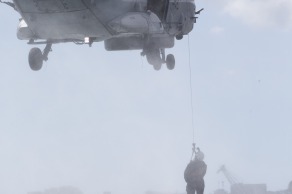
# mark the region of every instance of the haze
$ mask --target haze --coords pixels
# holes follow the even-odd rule
[[[170,71],[164,66],[161,71],[156,71],[139,55],[141,51],[106,52],[103,47],[103,43],[94,44],[92,48],[70,44],[62,44],[54,45],[48,61],[40,72],[32,72],[28,66],[27,57],[30,46],[16,38],[16,29],[20,16],[10,8],[1,4],[0,11],[1,38],[0,81],[1,94],[0,99],[0,194],[25,194],[30,192],[65,186],[72,186],[78,188],[85,194],[101,194],[106,191],[115,194],[144,194],[147,190],[163,193],[185,193],[185,185],[183,172],[191,156],[192,132],[192,125],[188,57],[188,37],[176,42],[175,47],[166,51],[175,54],[177,63],[175,70]],[[208,167],[206,178],[206,193],[213,193],[225,180],[225,190],[230,187],[222,175],[216,173],[222,163],[244,183],[266,183],[269,191],[286,189],[292,178],[292,154],[291,150],[292,130],[292,94],[291,90],[292,76],[292,4],[290,0],[207,0],[196,2],[198,8],[205,7],[190,37],[195,133],[195,141],[205,154]]]

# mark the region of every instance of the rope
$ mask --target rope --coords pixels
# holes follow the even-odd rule
[[[190,91],[191,105],[192,125],[192,139],[194,145],[195,142],[195,134],[194,117],[193,96],[192,78],[191,59],[190,42],[190,38],[188,34],[188,56],[189,72],[189,81]]]

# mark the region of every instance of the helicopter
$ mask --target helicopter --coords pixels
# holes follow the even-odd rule
[[[43,50],[37,47],[32,48],[29,53],[28,58],[29,65],[32,70],[37,71],[41,69],[44,61],[48,61],[48,56],[51,51],[54,44],[63,43],[74,43],[78,45],[86,44],[90,46],[96,42],[104,42],[104,46],[107,51],[136,50],[141,50],[141,56],[146,56],[148,62],[156,70],[160,70],[163,63],[170,70],[175,68],[175,58],[173,54],[165,55],[165,49],[174,47],[175,39],[180,40],[191,31],[198,17],[197,16],[203,9],[196,11],[196,6],[194,0],[13,0],[12,2],[0,0],[0,2],[8,5],[18,12],[21,16],[17,31],[17,38],[21,40],[27,40],[29,45],[46,45]]]

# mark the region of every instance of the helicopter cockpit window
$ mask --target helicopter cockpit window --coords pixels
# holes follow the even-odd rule
[[[148,10],[152,11],[154,13],[162,20],[164,20],[166,12],[167,12],[167,6],[168,0],[148,0],[147,5]]]

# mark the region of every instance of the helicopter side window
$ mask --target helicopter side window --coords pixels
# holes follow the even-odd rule
[[[167,5],[168,0],[148,0],[147,5],[148,10],[149,10],[156,14],[161,20],[164,20],[164,17],[167,10],[166,11]]]

